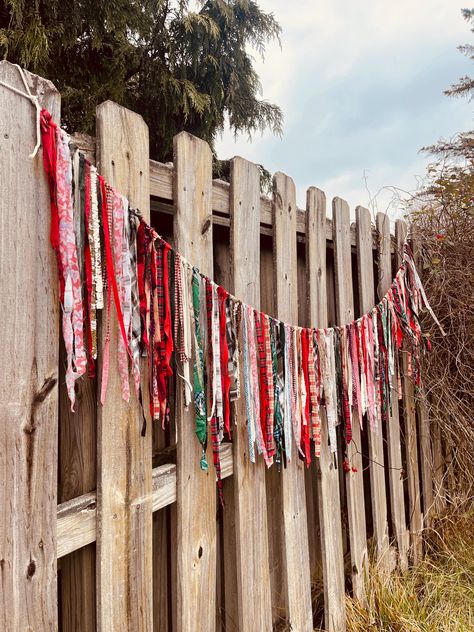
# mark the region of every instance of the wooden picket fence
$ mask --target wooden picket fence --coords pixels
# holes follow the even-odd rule
[[[117,328],[112,322],[110,382],[104,407],[97,404],[97,381],[86,377],[78,387],[76,413],[71,413],[66,395],[55,260],[49,242],[49,199],[40,155],[27,158],[36,141],[34,109],[25,97],[0,86],[1,354],[0,489],[0,628],[6,632],[60,630],[67,632],[225,631],[311,630],[318,627],[337,632],[345,630],[345,591],[365,601],[364,577],[371,563],[383,574],[418,561],[422,552],[422,531],[443,505],[444,460],[438,428],[431,429],[423,399],[416,398],[411,382],[403,377],[403,400],[395,402],[389,423],[377,434],[353,425],[354,439],[349,448],[350,474],[329,454],[325,421],[320,459],[307,468],[294,459],[284,472],[248,463],[243,401],[235,403],[233,441],[222,446],[225,510],[219,511],[213,468],[204,474],[198,467],[199,449],[193,428],[193,411],[185,409],[177,388],[174,421],[165,431],[156,427],[143,438],[137,401],[127,404],[121,398],[116,360]],[[245,301],[286,321],[320,327],[342,324],[369,310],[390,285],[407,227],[399,220],[392,238],[388,216],[378,213],[374,227],[368,209],[357,207],[352,225],[348,205],[341,197],[332,200],[332,218],[328,220],[325,193],[314,187],[308,188],[305,209],[297,208],[294,180],[282,173],[274,174],[272,199],[260,196],[259,167],[240,157],[232,159],[230,184],[212,179],[212,153],[207,143],[184,132],[174,138],[174,164],[161,164],[149,159],[148,128],[140,116],[109,101],[97,107],[96,139],[77,139],[111,185],[115,185],[187,259]],[[49,81],[28,74],[32,90],[57,122],[60,118],[60,95]],[[24,90],[15,67],[0,61],[0,80]]]

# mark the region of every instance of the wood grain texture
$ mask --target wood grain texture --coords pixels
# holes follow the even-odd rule
[[[97,403],[97,380],[85,375],[76,383],[76,399],[75,412],[72,413],[65,383],[65,370],[66,362],[64,346],[62,340],[60,345],[59,384],[59,499],[61,503],[81,496],[96,489]],[[96,581],[95,546],[91,545],[79,550],[64,558],[61,563],[60,601],[61,625],[62,632],[96,632]]]
[[[347,454],[349,463],[352,468],[350,472],[345,473],[349,534],[351,554],[351,564],[352,586],[354,597],[361,601],[365,601],[365,594],[364,577],[367,571],[367,547],[364,490],[363,481],[363,467],[361,453],[362,448],[360,427],[357,415],[353,413],[352,422],[352,441],[347,447]],[[333,216],[336,298],[336,317],[338,326],[351,322],[354,318],[354,304],[352,278],[350,238],[350,216],[348,203],[340,198],[333,198]]]
[[[213,465],[209,438],[208,452],[209,470],[205,473],[198,468],[200,445],[194,431],[194,406],[185,409],[182,399],[182,389],[177,389],[176,416],[179,440],[177,446],[177,498],[176,517],[177,565],[176,625],[178,632],[191,632],[195,630],[214,630],[216,622],[216,507],[215,473]],[[184,132],[174,137],[174,198],[175,202],[174,229],[175,246],[181,254],[199,268],[201,272],[213,278],[212,219],[211,197],[212,191],[212,157],[210,147],[203,141]]]
[[[393,377],[392,400],[392,408],[387,429],[387,443],[388,465],[392,528],[397,544],[400,568],[404,572],[408,567],[409,533],[407,527],[404,496],[404,483],[402,453],[400,431],[400,419],[397,382],[397,374]],[[376,218],[376,224],[378,235],[378,295],[379,299],[386,293],[392,282],[392,268],[390,248],[390,222],[387,215],[379,213]]]
[[[417,564],[422,554],[422,541],[421,537],[423,525],[421,506],[421,497],[417,437],[417,431],[414,388],[413,382],[408,376],[408,362],[407,353],[402,350],[401,355],[401,371],[404,412],[404,422],[408,487],[408,521],[410,533],[410,551],[413,564]],[[406,223],[402,220],[396,220],[395,233],[398,253],[402,252],[403,245],[406,239],[407,231]]]
[[[429,527],[432,522],[432,516],[434,509],[433,476],[433,458],[431,438],[431,427],[426,400],[426,395],[422,386],[416,400],[416,407],[418,419],[419,438],[420,444],[421,475],[423,502],[423,524],[424,528]]]
[[[441,433],[441,429],[438,423],[434,422],[432,424],[432,438],[433,460],[433,477],[434,499],[436,514],[441,515],[446,507],[446,485],[445,481],[446,473],[445,461],[444,461],[442,440]]]
[[[368,436],[370,487],[373,524],[373,532],[375,552],[375,561],[379,570],[384,571],[391,571],[393,556],[390,551],[388,530],[387,511],[387,497],[385,485],[384,453],[383,446],[383,431],[382,427],[372,430],[369,423],[365,425]],[[372,228],[370,212],[365,208],[358,206],[356,210],[356,230],[360,314],[369,313],[375,304],[372,241]]]
[[[173,201],[173,175],[174,167],[172,163],[164,164],[150,159],[149,163],[150,183],[150,193],[153,197],[152,204],[152,209],[165,213],[174,214],[175,207],[169,203]],[[228,182],[214,179],[212,183],[212,207],[213,213],[212,220],[214,224],[230,226],[230,186]],[[271,199],[262,195],[260,199],[260,234],[272,236],[272,203]],[[296,213],[296,222],[297,240],[303,243],[306,227],[306,214],[305,210],[297,208]],[[332,242],[332,222],[331,218],[325,218],[324,228],[327,241]],[[351,245],[355,246],[356,242],[355,229],[351,226],[350,233]],[[372,247],[376,249],[376,235],[374,230]]]
[[[316,460],[318,513],[320,533],[324,595],[325,627],[330,632],[344,632],[346,627],[345,612],[344,567],[342,540],[341,509],[337,463],[337,455],[330,454],[327,424],[325,409],[321,407],[321,458]],[[306,243],[306,256],[307,282],[309,286],[308,297],[308,305],[309,325],[313,327],[327,327],[328,321],[326,267],[326,237],[325,233],[326,213],[326,198],[324,192],[312,186],[307,192]]]
[[[152,503],[151,428],[149,423],[145,438],[141,436],[142,416],[133,386],[129,404],[122,399],[117,357],[118,329],[117,317],[112,307],[110,326],[110,371],[105,406],[98,405],[98,458],[97,533],[97,625],[100,632],[133,630],[137,632],[152,632]],[[109,183],[126,196],[132,206],[140,209],[145,218],[149,221],[149,176],[148,169],[149,147],[148,128],[140,116],[108,100],[97,107],[97,147],[99,171]],[[102,350],[105,334],[104,313],[99,345]]]
[[[305,498],[304,467],[294,448],[291,461],[288,467],[281,472],[279,483],[279,496],[271,499],[273,503],[281,503],[279,509],[281,513],[277,524],[281,525],[282,548],[281,581],[280,587],[282,594],[277,605],[283,606],[287,623],[294,629],[302,632],[313,630],[311,598],[311,588],[308,545],[307,520]],[[296,236],[296,192],[293,180],[279,171],[273,177],[273,220],[274,240],[273,244],[275,303],[277,317],[286,322],[297,323],[298,315]]]
[[[97,518],[96,497],[95,491],[58,505],[57,518],[57,557],[59,558],[96,541],[96,522]],[[155,512],[176,502],[176,464],[167,464],[152,469],[152,510]],[[233,472],[232,444],[223,444],[221,451],[222,479],[232,476]]]
[[[56,551],[57,463],[59,314],[57,269],[55,257],[49,241],[50,212],[48,187],[43,167],[41,149],[33,160],[28,157],[36,143],[35,109],[30,101],[0,85],[0,272],[1,276],[0,303],[2,310],[0,325],[1,360],[0,401],[1,414],[0,428],[0,629],[6,632],[57,630]],[[41,107],[47,108],[58,123],[60,114],[60,95],[51,83],[35,75],[25,73],[32,93],[38,96]],[[17,68],[5,61],[0,61],[0,80],[24,91]]]
[[[249,461],[245,401],[243,392],[240,399],[235,402],[234,411],[236,425],[233,430],[235,533],[237,580],[237,599],[238,603],[237,626],[232,629],[230,620],[225,629],[248,632],[258,629],[263,631],[272,629],[265,479],[265,467],[262,457],[254,464]],[[258,166],[236,156],[231,162],[230,206],[231,230],[230,248],[232,281],[231,289],[236,296],[258,309],[260,302],[260,235],[259,230],[260,176]],[[228,606],[226,590],[226,611]]]

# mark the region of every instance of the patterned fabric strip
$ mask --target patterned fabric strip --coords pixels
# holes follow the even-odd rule
[[[307,330],[307,361],[308,383],[310,414],[310,418],[311,436],[314,442],[315,457],[320,457],[321,437],[321,433],[319,408],[317,382],[315,364],[313,333],[313,330]]]
[[[228,294],[226,290],[220,286],[217,286],[217,293],[219,316],[219,333],[220,355],[221,385],[223,413],[224,428],[230,440],[231,436],[230,415],[230,400],[229,396],[230,392],[229,359],[229,349],[227,339],[227,298]]]
[[[309,330],[303,329],[301,332],[301,347],[299,356],[301,369],[301,389],[304,393],[302,400],[302,448],[304,453],[306,464],[309,466],[311,462],[310,435],[310,420],[311,398],[308,361],[309,355]]]
[[[124,198],[116,192],[111,187],[107,187],[107,195],[112,199],[112,243],[114,259],[114,270],[118,293],[120,309],[123,319],[123,326],[127,337],[119,337],[117,344],[117,348],[118,368],[120,377],[122,396],[127,403],[130,399],[130,393],[128,369],[128,348],[130,317],[130,307],[127,303],[124,274],[124,247],[125,225],[129,223],[124,220],[128,217],[128,208],[126,209],[124,203]],[[128,253],[128,243],[127,245],[127,255]]]
[[[211,425],[211,435],[214,467],[215,467],[219,498],[222,505],[224,504],[223,498],[220,456],[220,445],[221,441],[217,407],[217,399],[216,390],[220,389],[220,374],[215,364],[219,355],[219,331],[217,326],[218,320],[218,312],[216,309],[216,298],[212,281],[206,278],[206,300],[208,331],[208,346],[209,378],[210,394],[212,402],[211,411],[209,420]]]
[[[59,220],[59,253],[64,280],[63,317],[63,332],[66,351],[67,365],[65,378],[68,395],[71,402],[71,410],[74,410],[75,396],[75,381],[80,377],[85,374],[87,361],[84,347],[83,330],[82,283],[78,264],[76,243],[74,229],[74,219],[72,199],[72,168],[68,136],[61,130],[56,127],[56,139],[57,155],[56,160],[57,208]]]
[[[274,427],[273,434],[274,440],[275,462],[279,471],[281,468],[283,445],[283,426],[282,407],[283,383],[282,376],[279,371],[278,355],[282,345],[278,345],[278,338],[279,326],[270,317],[269,322],[269,328],[272,362],[272,373],[274,389]]]
[[[129,212],[129,243],[128,243],[130,263],[131,308],[131,324],[129,336],[130,347],[132,354],[132,368],[135,390],[138,398],[141,390],[140,379],[140,352],[142,332],[141,331],[141,322],[138,281],[137,244],[138,240],[137,229],[137,224],[133,216]]]
[[[97,356],[97,338],[96,325],[95,298],[94,299],[94,310],[92,310],[92,264],[93,256],[91,247],[89,230],[90,216],[90,166],[88,162],[83,159],[80,162],[80,168],[82,172],[81,180],[83,180],[84,186],[81,198],[81,206],[83,206],[84,232],[84,281],[83,285],[85,292],[85,298],[84,302],[85,310],[85,328],[87,341],[88,355],[88,374],[91,379],[95,376],[95,360]],[[95,325],[93,330],[92,321]]]
[[[207,422],[206,397],[204,388],[205,380],[205,369],[201,330],[201,302],[200,298],[201,288],[201,278],[197,270],[193,267],[192,276],[192,298],[193,312],[194,334],[194,346],[195,350],[193,373],[195,415],[195,429],[196,435],[202,447],[202,453],[200,461],[200,468],[205,471],[209,468],[206,458],[207,438]]]
[[[265,358],[265,381],[267,392],[267,405],[266,428],[266,446],[268,458],[273,464],[273,457],[275,453],[274,435],[275,411],[275,403],[274,380],[272,352],[270,336],[270,323],[269,316],[262,313],[261,318],[263,331]]]

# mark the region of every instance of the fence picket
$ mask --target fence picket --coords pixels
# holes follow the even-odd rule
[[[351,570],[353,594],[358,600],[365,601],[365,593],[364,578],[367,571],[367,549],[363,470],[361,451],[361,435],[359,423],[357,416],[353,414],[352,427],[352,441],[347,447],[348,460],[352,470],[345,473],[348,516],[348,521],[351,556]],[[340,198],[333,198],[333,233],[335,257],[336,303],[336,316],[338,325],[343,325],[350,322],[354,319],[354,310],[352,280],[350,235],[350,216],[348,203]]]
[[[344,568],[339,480],[337,455],[330,454],[325,410],[323,406],[320,411],[321,419],[321,457],[316,462],[316,478],[324,594],[325,627],[330,632],[344,632],[346,625],[345,617]],[[307,192],[306,243],[306,255],[309,310],[309,325],[313,327],[326,327],[328,323],[328,307],[326,277],[326,197],[322,191],[314,187],[310,187]]]
[[[387,497],[385,485],[385,474],[383,440],[383,428],[379,427],[373,432],[368,423],[367,427],[369,458],[370,487],[375,549],[375,559],[381,571],[390,571],[393,564],[393,557],[390,552],[387,515]],[[360,313],[362,314],[369,312],[375,304],[371,216],[369,210],[358,205],[356,209],[356,230]]]
[[[433,465],[433,474],[434,492],[435,496],[434,500],[436,513],[439,515],[443,512],[446,507],[446,471],[441,434],[441,429],[438,423],[435,421],[432,425]]]
[[[1,240],[0,261],[1,284],[0,301],[2,312],[0,323],[1,361],[0,402],[2,414],[0,421],[0,628],[6,632],[22,630],[57,630],[56,555],[58,383],[59,317],[57,266],[49,240],[50,212],[47,180],[43,171],[41,149],[33,160],[28,157],[36,143],[35,110],[29,100],[2,86],[0,90],[0,203]],[[51,82],[25,72],[29,86],[41,103],[58,121],[60,112],[60,96]],[[16,66],[0,60],[0,80],[21,91],[25,90]]]
[[[423,524],[426,528],[430,526],[433,512],[433,459],[430,429],[430,421],[428,415],[426,400],[426,394],[422,385],[416,403],[416,407],[418,418],[418,423],[420,443],[421,474],[423,503]]]
[[[298,631],[313,631],[311,599],[311,587],[309,561],[307,552],[308,542],[304,473],[303,466],[294,447],[291,462],[279,475],[278,498],[272,497],[271,503],[281,502],[280,520],[274,525],[281,524],[282,550],[282,585],[279,605],[283,606],[288,624]],[[273,224],[274,236],[273,249],[275,304],[277,317],[287,322],[296,323],[298,319],[297,277],[296,226],[296,192],[293,180],[284,174],[279,172],[274,175],[273,184]]]
[[[145,438],[141,436],[142,417],[133,387],[129,404],[122,399],[117,357],[118,327],[115,313],[111,309],[110,334],[110,370],[107,394],[104,406],[98,405],[98,507],[97,572],[98,583],[97,624],[100,632],[124,630],[133,630],[137,632],[152,632],[152,476],[151,450],[152,430],[149,422]],[[148,128],[140,116],[108,100],[97,107],[97,147],[100,172],[110,184],[127,197],[131,205],[140,209],[145,218],[149,219]],[[99,345],[102,350],[106,330],[103,325]]]
[[[397,375],[393,377],[392,400],[392,408],[387,429],[387,448],[389,472],[388,471],[390,495],[392,528],[397,544],[400,568],[404,572],[408,567],[409,534],[406,520],[402,469],[403,469],[400,435],[400,420],[397,381]],[[386,293],[392,282],[392,276],[390,224],[388,217],[380,212],[376,219],[378,238],[378,293],[380,298]]]
[[[402,351],[401,373],[402,379],[404,412],[405,428],[405,438],[407,458],[408,495],[409,507],[408,513],[409,519],[411,554],[413,563],[417,565],[422,553],[422,544],[421,535],[423,523],[421,509],[420,484],[417,439],[417,430],[414,391],[413,383],[408,376],[408,361],[406,352]],[[407,233],[407,228],[404,220],[397,220],[395,230],[398,257],[400,257]]]
[[[177,550],[176,583],[176,629],[180,632],[190,632],[199,630],[214,631],[216,623],[216,492],[215,472],[208,449],[209,470],[205,472],[199,470],[199,443],[194,432],[194,406],[185,409],[182,399],[182,389],[178,388],[176,407],[176,419],[178,431],[177,462],[176,546]],[[212,193],[212,156],[209,144],[183,131],[174,138],[174,196],[176,209],[174,219],[174,243],[179,252],[209,277],[213,277],[212,221],[211,197]]]
[[[234,470],[235,542],[236,552],[238,617],[235,628],[227,626],[227,630],[235,629],[241,632],[249,632],[256,629],[264,631],[272,629],[266,505],[265,466],[261,458],[253,465],[249,460],[245,402],[243,392],[234,409],[235,420],[233,444]],[[260,178],[258,166],[236,156],[231,163],[230,212],[231,227],[230,248],[233,293],[246,302],[258,308],[260,304]]]

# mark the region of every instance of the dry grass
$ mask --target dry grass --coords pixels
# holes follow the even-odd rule
[[[430,330],[433,347],[432,353],[426,355],[423,373],[431,422],[440,426],[444,445],[446,460],[456,474],[456,488],[449,490],[448,499],[455,505],[472,495],[474,488],[474,472],[472,457],[472,446],[474,442],[473,410],[474,406],[474,163],[470,162],[462,167],[454,163],[441,161],[431,168],[432,183],[413,200],[410,206],[410,217],[416,231],[419,250],[419,266],[428,297],[447,334],[444,338],[427,317],[426,322]]]
[[[426,556],[420,564],[403,575],[394,574],[388,578],[381,579],[374,576],[369,578],[368,607],[363,608],[349,597],[347,598],[348,632],[465,632],[474,630],[474,509],[467,513],[443,518],[426,537]]]

